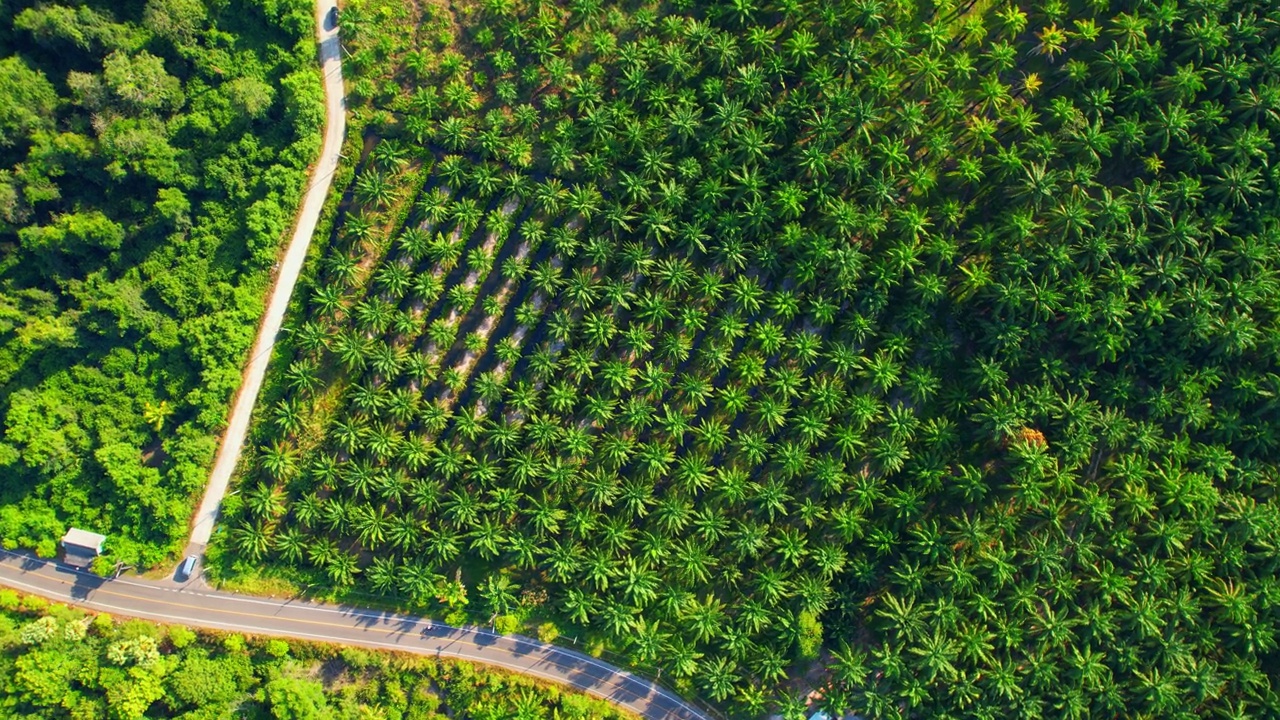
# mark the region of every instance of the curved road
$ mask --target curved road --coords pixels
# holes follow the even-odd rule
[[[107,579],[64,565],[0,549],[0,584],[33,594],[99,611],[203,628],[361,646],[381,650],[392,650],[485,663],[545,680],[572,686],[652,720],[707,720],[711,718],[650,681],[583,654],[518,636],[500,636],[478,628],[456,628],[418,617],[289,599],[258,598],[211,591],[198,591],[165,583],[128,578]]]
[[[517,636],[502,636],[477,628],[456,628],[419,617],[290,599],[260,598],[206,590],[199,581],[182,586],[169,581],[155,582],[132,578],[107,579],[60,564],[0,549],[0,584],[93,610],[204,628],[393,650],[479,662],[580,689],[652,720],[712,720],[709,716],[650,681],[583,654]],[[345,129],[345,91],[342,78],[338,29],[326,22],[336,0],[316,0],[317,30],[326,101],[326,125],[321,154],[313,170],[292,237],[279,270],[189,539],[188,554],[201,554],[210,540],[221,504],[245,441],[251,417],[292,292],[296,284],[339,160]]]
[[[476,628],[455,628],[418,617],[299,600],[252,597],[205,590],[199,581],[185,585],[128,578],[106,579],[61,564],[0,550],[0,584],[94,610],[198,627],[401,651],[480,662],[577,688],[653,720],[712,720],[709,716],[650,681],[583,654],[517,636],[501,636]],[[187,554],[202,554],[212,535],[221,503],[245,442],[252,414],[289,301],[297,281],[339,161],[345,129],[345,92],[341,70],[338,28],[326,22],[336,0],[316,0],[318,40],[326,100],[326,125],[321,154],[313,170],[292,237],[279,270],[189,539]]]
[[[328,26],[328,16],[335,0],[318,0],[316,4],[319,57],[324,77],[324,91],[326,99],[326,126],[320,156],[312,171],[311,184],[306,190],[291,240],[282,261],[230,415],[201,504],[197,512],[189,540],[188,554],[200,554],[211,538],[220,505],[240,455],[252,414],[290,298],[299,276],[334,174],[338,166],[345,129],[345,93],[341,68],[339,37],[337,25]]]

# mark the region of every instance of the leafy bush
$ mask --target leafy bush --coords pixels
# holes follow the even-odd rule
[[[88,527],[107,534],[110,559],[133,565],[152,565],[181,548],[193,502],[201,490],[259,313],[270,267],[301,193],[307,165],[314,159],[323,112],[309,0],[213,3],[160,0],[65,4],[19,0],[0,7],[0,386],[0,470],[4,473],[0,541],[51,555],[67,525]]]
[[[276,639],[253,640],[253,651],[231,650],[214,635],[199,635],[183,627],[162,628],[135,620],[116,625],[106,616],[86,617],[77,609],[54,605],[44,615],[0,609],[0,703],[20,717],[123,717],[176,718],[237,716],[324,720],[336,717],[420,717],[412,713],[438,711],[454,717],[515,717],[519,711],[537,716],[588,717],[610,720],[628,717],[600,701],[490,669],[419,656],[383,654],[359,651],[361,663],[352,666],[334,647]],[[278,647],[291,644],[303,660],[288,660]],[[167,634],[169,644],[156,642]]]

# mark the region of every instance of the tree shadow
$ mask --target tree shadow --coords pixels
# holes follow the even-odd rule
[[[418,632],[425,623],[429,627],[429,622],[422,618],[385,611],[369,610],[343,604],[340,608],[344,615],[354,618],[356,627],[366,630],[383,630],[388,636],[406,637]]]
[[[341,49],[339,35],[333,35],[321,41],[318,48],[319,59],[322,65],[327,61],[339,58]]]
[[[45,567],[51,566],[57,572],[71,575],[74,579],[68,592],[71,598],[77,601],[86,601],[92,593],[110,581],[109,580],[87,571],[64,563],[44,561],[33,557],[28,557],[23,560],[21,567],[24,571],[33,572]]]
[[[91,593],[102,587],[108,580],[89,573],[77,572],[76,579],[69,592],[72,598],[79,601],[84,601],[88,599]]]
[[[20,568],[25,572],[34,572],[48,565],[48,562],[30,555],[23,554],[21,559]],[[59,564],[56,568],[61,570],[65,568],[65,572],[74,570],[68,566],[63,566]]]
[[[538,648],[538,644],[532,640],[518,635],[508,637],[512,642],[511,651],[515,656],[522,657],[527,656],[536,652]]]

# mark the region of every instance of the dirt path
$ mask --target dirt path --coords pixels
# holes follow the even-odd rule
[[[338,163],[345,130],[345,92],[342,75],[338,28],[330,22],[330,10],[336,6],[334,0],[316,0],[319,59],[324,77],[326,104],[326,125],[321,153],[312,171],[311,183],[306,191],[293,234],[278,271],[258,333],[242,378],[203,499],[194,520],[186,554],[201,554],[211,537],[221,503],[245,441],[251,417],[285,313],[305,259]]]

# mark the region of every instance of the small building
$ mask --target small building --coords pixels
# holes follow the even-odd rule
[[[95,558],[101,555],[103,545],[107,537],[103,535],[71,527],[63,537],[61,541],[64,551],[64,562],[69,565],[80,567],[86,567],[92,563]]]

